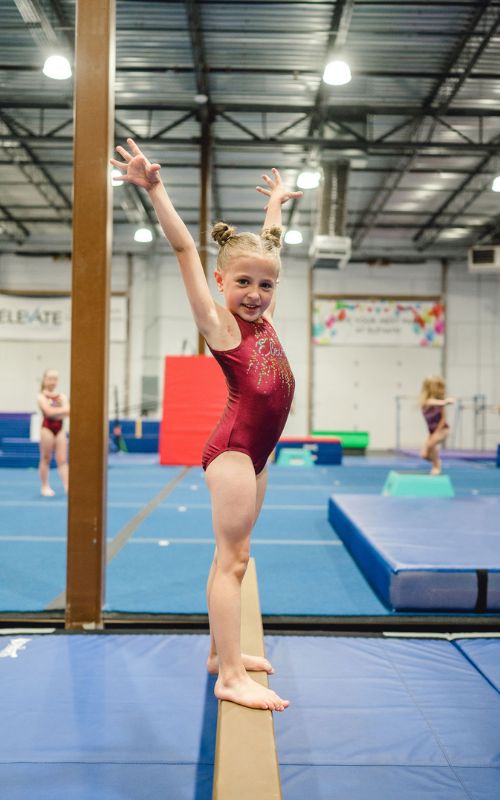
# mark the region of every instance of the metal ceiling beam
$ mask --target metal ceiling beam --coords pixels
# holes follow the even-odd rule
[[[404,140],[381,142],[364,140],[317,138],[313,136],[286,137],[280,138],[271,136],[259,139],[245,138],[212,137],[214,144],[224,148],[239,148],[244,149],[265,148],[274,149],[278,146],[302,148],[318,147],[323,150],[342,152],[348,151],[353,155],[360,153],[391,155],[412,152],[416,149],[447,155],[469,155],[498,152],[498,146],[488,142],[470,144],[466,142],[431,142],[427,140],[411,141]],[[9,148],[14,140],[23,146],[44,146],[71,147],[74,139],[69,136],[23,136],[16,133],[8,135],[0,135],[0,146]],[[137,137],[137,143],[148,147],[161,145],[183,147],[194,147],[199,145],[201,137],[169,137],[163,138]],[[406,174],[407,170],[401,169],[401,174]]]
[[[451,54],[444,73],[423,104],[421,115],[416,118],[409,131],[409,138],[422,134],[425,123],[425,112],[436,104],[436,110],[440,117],[444,115],[455,97],[494,35],[499,26],[500,14],[496,12],[487,32],[480,40],[479,46],[474,44],[471,54],[467,49],[471,36],[482,22],[490,9],[490,3],[486,2],[477,7],[467,30]],[[399,163],[394,174],[381,188],[375,198],[371,197],[360,220],[353,233],[353,245],[358,248],[365,237],[376,223],[378,216],[407,172],[412,166],[420,151],[425,148],[421,142],[412,142],[413,152]],[[426,135],[426,143],[430,144],[437,122],[435,119]],[[458,67],[458,78],[450,77]]]
[[[0,144],[4,149],[6,155],[10,160],[11,165],[17,168],[57,214],[59,214],[61,200],[64,207],[71,208],[71,203],[68,197],[54,179],[50,173],[40,161],[28,143],[19,134],[16,124],[9,116],[0,110],[0,121],[7,130],[10,136],[0,136]],[[21,162],[23,156],[26,163]]]
[[[500,238],[500,215],[497,215],[487,224],[481,227],[474,235],[473,244],[485,243],[485,239],[490,243],[498,243]]]
[[[18,218],[6,219],[0,218],[0,229],[3,223],[10,222],[21,227],[28,225],[60,225],[59,221],[49,217],[31,217],[21,222]],[[262,211],[258,208],[247,209],[243,208],[232,208],[230,213],[240,219],[252,220],[257,224],[262,223]],[[381,222],[377,224],[377,229],[386,230],[392,229],[411,230],[419,230],[420,222],[403,220],[395,222]],[[191,224],[199,223],[199,206],[194,207],[179,207],[179,212],[185,215],[187,220],[191,219]],[[113,225],[120,228],[134,226],[129,219],[118,219],[114,218]],[[383,214],[389,216],[407,216],[411,218],[422,215],[422,213],[403,212],[399,213],[387,211]],[[487,226],[483,223],[473,223],[467,226],[471,230],[483,231]],[[436,233],[436,239],[443,227],[437,224],[432,226]],[[351,227],[356,223],[348,222],[346,227]],[[0,214],[4,209],[0,205]],[[350,212],[351,216],[356,212]],[[28,236],[30,231],[26,229]],[[456,227],[464,227],[461,225]]]
[[[368,117],[403,116],[427,115],[432,116],[438,111],[437,107],[424,109],[419,105],[398,104],[377,106],[369,104],[360,104],[340,105],[336,104],[325,109],[326,120],[334,121],[338,119],[362,122]],[[222,112],[245,112],[258,113],[271,112],[275,114],[310,114],[313,109],[313,104],[289,104],[266,102],[236,102],[212,102],[212,109],[215,114]],[[195,112],[199,107],[194,101],[180,102],[136,101],[122,101],[118,100],[115,107],[117,111],[188,111]],[[17,98],[9,97],[2,100],[3,109],[48,110],[68,110],[68,103],[54,98]],[[440,116],[445,117],[474,118],[500,117],[500,107],[467,107],[448,108],[445,113],[440,111]]]
[[[6,235],[13,239],[20,244],[31,234],[25,224],[16,218],[6,206],[0,204],[0,212],[3,216],[0,219],[0,237]]]
[[[336,49],[342,48],[345,44],[354,7],[354,0],[336,0],[332,14],[327,44],[319,86],[317,90],[314,103],[310,113],[310,120],[308,128],[308,136],[312,137],[317,133],[323,138],[325,124],[329,118],[328,100],[331,89],[323,82],[322,77],[324,69],[331,59]],[[290,205],[286,223],[287,228],[291,227],[298,206],[297,199],[293,199]],[[314,148],[320,147],[319,142],[313,142],[310,146]]]
[[[200,62],[193,67],[174,64],[138,65],[116,66],[116,74],[136,75],[195,74],[198,82],[202,76],[205,80],[207,75],[266,75],[300,77],[320,77],[316,68],[306,69],[291,67],[242,66],[220,67],[210,67]],[[391,70],[359,69],[353,68],[352,75],[356,78],[434,80],[442,79],[443,72],[432,70],[405,70],[397,69]],[[0,71],[24,73],[29,72],[40,72],[40,64],[19,64],[5,63],[0,65]],[[482,71],[465,76],[469,79],[480,81],[491,80],[498,81],[498,73],[494,71]],[[447,79],[461,80],[462,72],[452,70],[447,75]],[[470,66],[471,71],[474,64]]]
[[[210,180],[211,190],[211,198],[217,219],[223,218],[217,181],[217,173],[214,142],[211,131],[212,122],[214,118],[213,101],[211,96],[208,75],[210,71],[207,64],[202,30],[201,7],[199,0],[183,0],[185,6],[188,23],[194,69],[196,77],[196,84],[197,94],[207,98],[205,103],[195,104],[198,111],[202,135],[200,144],[202,148],[200,169],[202,182],[206,179]],[[206,187],[202,191],[201,201],[210,205]],[[207,137],[210,141],[208,150],[204,141]],[[201,238],[205,235],[204,231]]]
[[[422,174],[425,175],[447,174],[452,175],[466,175],[475,174],[475,170],[469,170],[462,167],[453,168],[449,168],[441,164],[433,168],[423,168],[415,167],[409,170],[407,174],[418,175]],[[364,167],[351,165],[351,171],[366,174],[388,174],[393,171],[389,166],[385,167],[372,167],[368,166]],[[170,166],[169,171],[190,169],[197,170],[200,166],[198,162],[182,162],[176,160],[175,164]],[[44,161],[44,166],[70,168],[72,164],[71,160],[50,159]],[[253,171],[262,169],[260,160],[254,164],[238,164],[237,170]],[[234,163],[229,164],[219,164],[218,169],[222,171],[225,170],[235,171]],[[22,181],[3,181],[1,186],[16,185],[23,185]],[[4,160],[0,158],[0,166],[11,166],[12,162],[8,160]],[[23,160],[16,162],[16,166],[19,164],[25,165],[31,162]],[[282,169],[294,169],[293,165],[285,165]],[[62,181],[60,186],[72,185]],[[358,187],[352,187],[352,190],[356,191]],[[228,188],[227,184],[224,188]]]
[[[462,216],[467,208],[471,206],[483,192],[491,188],[491,181],[490,168],[495,152],[484,157],[477,165],[474,172],[468,175],[461,183],[429,218],[427,222],[420,228],[417,234],[412,239],[417,245],[417,249],[421,252],[429,247],[435,240],[441,230],[452,225],[458,217]],[[497,152],[500,145],[500,136],[496,136],[489,143],[495,147]],[[446,213],[446,223],[443,217]],[[466,189],[468,194],[464,196]],[[438,221],[443,218],[441,222]]]
[[[47,44],[52,46],[58,44],[58,38],[43,8],[38,0],[13,0],[24,22],[37,44],[43,48]]]
[[[71,201],[33,151],[26,139],[20,139],[17,147],[10,147],[6,151],[8,156],[12,156],[12,161],[21,171],[27,179],[57,213],[60,214],[57,200],[61,201],[66,208],[71,208]],[[44,52],[48,45],[52,48],[58,45],[58,36],[45,12],[39,0],[14,0],[17,8],[23,20],[28,27],[39,48]],[[11,135],[11,139],[19,139],[19,125],[4,112],[0,111],[0,119]],[[20,153],[27,155],[31,164],[22,167],[17,164]],[[56,13],[60,12],[57,0],[51,0],[53,9]],[[73,47],[71,43],[69,48],[73,53]]]

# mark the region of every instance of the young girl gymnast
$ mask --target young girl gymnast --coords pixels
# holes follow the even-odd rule
[[[202,462],[211,498],[216,550],[207,585],[207,599],[211,636],[208,670],[219,674],[215,687],[215,696],[249,707],[282,711],[290,703],[250,678],[246,670],[273,672],[270,663],[265,659],[241,653],[240,642],[241,610],[241,584],[249,559],[251,531],[260,512],[266,488],[266,463],[285,425],[294,393],[294,378],[272,323],[276,289],[280,273],[281,205],[293,197],[300,197],[302,192],[289,192],[283,185],[278,171],[273,168],[273,177],[263,176],[268,188],[257,187],[258,191],[268,197],[264,227],[261,234],[239,233],[221,221],[214,226],[212,236],[219,246],[215,277],[217,289],[224,297],[225,305],[217,304],[212,296],[192,237],[175,210],[159,175],[160,165],[149,162],[132,139],[127,139],[130,152],[120,146],[116,148],[124,162],[112,159],[110,163],[124,171],[121,179],[147,189],[162,228],[176,255],[196,325],[225,374],[229,395],[226,407],[204,450]]]
[[[52,497],[55,493],[49,483],[50,465],[54,451],[58,470],[65,492],[68,492],[67,438],[63,426],[64,418],[69,416],[70,408],[66,396],[57,392],[57,386],[59,377],[56,370],[49,369],[44,372],[41,384],[41,389],[37,399],[39,407],[43,415],[40,437],[40,454],[39,471],[41,482],[41,494],[46,497]]]
[[[439,454],[440,445],[445,440],[449,433],[449,426],[446,421],[445,414],[445,406],[455,402],[454,398],[445,397],[445,380],[439,376],[432,376],[423,380],[420,396],[420,406],[429,432],[421,451],[421,456],[432,463],[431,474],[436,475],[441,474],[441,460]]]

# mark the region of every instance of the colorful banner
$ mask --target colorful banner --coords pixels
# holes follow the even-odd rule
[[[444,334],[445,326],[443,305],[433,300],[414,301],[398,300],[351,300],[347,298],[332,300],[315,300],[313,311],[313,343],[320,345],[350,345],[442,347],[444,343]]]
[[[71,299],[66,297],[46,297],[38,298],[0,294],[0,340],[37,340],[66,341],[70,339],[71,331]],[[126,342],[126,329],[127,309],[126,298],[121,296],[112,296],[110,310],[110,340],[114,342]]]

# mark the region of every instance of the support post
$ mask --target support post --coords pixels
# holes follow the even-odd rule
[[[112,149],[114,99],[115,33],[115,0],[79,0],[76,11],[74,177],[72,297],[70,474],[68,513],[68,545],[66,628],[101,627],[106,558],[106,487],[107,447],[108,341],[112,230],[111,187],[108,162]]]
[[[200,184],[200,211],[199,234],[199,250],[202,267],[206,276],[208,271],[208,232],[210,208],[211,161],[211,141],[210,120],[208,116],[208,112],[205,110],[201,128],[201,161]],[[206,344],[202,335],[198,333],[198,355],[204,355],[206,351]]]

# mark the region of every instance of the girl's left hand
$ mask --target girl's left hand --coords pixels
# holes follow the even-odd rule
[[[271,199],[279,199],[280,204],[285,204],[290,198],[299,198],[303,196],[303,191],[290,191],[283,185],[279,171],[275,168],[272,169],[273,179],[264,173],[262,177],[269,187],[268,189],[259,186],[255,187],[258,192],[265,195]],[[264,210],[267,210],[269,203],[267,204]]]

